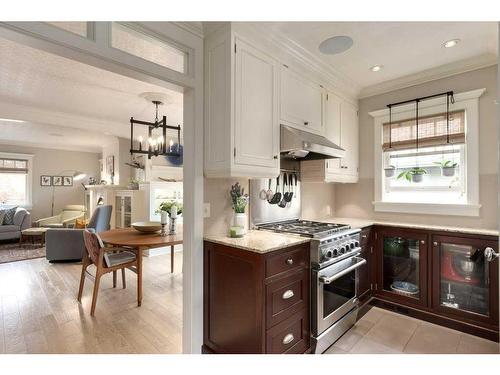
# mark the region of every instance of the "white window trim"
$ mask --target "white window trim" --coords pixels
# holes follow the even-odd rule
[[[383,154],[381,146],[383,135],[382,131],[383,123],[389,122],[389,110],[385,109],[369,112],[374,119],[374,185],[375,199],[372,203],[376,212],[388,212],[443,215],[466,216],[478,217],[480,213],[479,194],[479,97],[487,90],[483,88],[466,92],[454,94],[455,102],[452,110],[459,110],[464,109],[466,113],[466,172],[467,204],[408,203],[390,202],[383,201],[382,180]],[[438,98],[420,102],[419,107],[419,115],[425,116],[443,112],[443,98]],[[415,112],[415,104],[393,107],[392,116],[393,122],[414,116]]]
[[[27,210],[31,210],[33,202],[32,200],[33,180],[32,174],[33,176],[33,159],[34,155],[32,154],[13,153],[7,152],[0,152],[0,158],[23,159],[27,160],[28,165],[27,167],[28,171],[27,176],[27,201],[21,206]]]

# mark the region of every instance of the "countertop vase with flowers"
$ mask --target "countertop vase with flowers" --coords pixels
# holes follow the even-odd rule
[[[238,182],[231,187],[230,194],[232,206],[234,212],[233,219],[233,224],[230,229],[229,233],[231,237],[243,237],[247,233],[248,227],[248,217],[245,211],[247,205],[249,201],[249,195],[244,193],[244,189]]]

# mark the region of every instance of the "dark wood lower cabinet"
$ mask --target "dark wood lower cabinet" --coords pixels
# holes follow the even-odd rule
[[[260,254],[205,241],[204,248],[204,342],[203,353],[304,353],[310,349],[309,299],[310,287],[309,243],[276,251],[266,254]]]
[[[498,241],[497,237],[449,232],[391,227],[374,226],[372,230],[374,251],[371,261],[376,264],[371,281],[373,288],[371,295],[373,304],[421,319],[496,341],[499,339],[498,309],[499,305],[498,259],[488,263],[484,258],[484,249],[489,246],[498,252]],[[398,287],[407,289],[401,291]]]

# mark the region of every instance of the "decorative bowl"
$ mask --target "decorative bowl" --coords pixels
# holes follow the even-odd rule
[[[156,221],[145,221],[141,222],[136,222],[131,224],[132,227],[138,231],[144,233],[155,233],[161,231],[161,223]]]

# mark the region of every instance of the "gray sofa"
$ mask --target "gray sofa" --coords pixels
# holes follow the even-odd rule
[[[0,240],[19,239],[21,235],[21,231],[31,227],[31,216],[29,212],[24,208],[18,207],[16,210],[13,221],[14,221],[14,225],[0,225]]]
[[[46,259],[50,261],[81,260],[83,256],[85,248],[83,234],[83,229],[68,229],[62,228],[60,229],[52,228],[47,230],[45,237],[46,243]],[[96,208],[87,226],[87,229],[92,230],[98,233],[110,229],[110,222],[112,210],[111,204],[106,206],[100,206]]]

